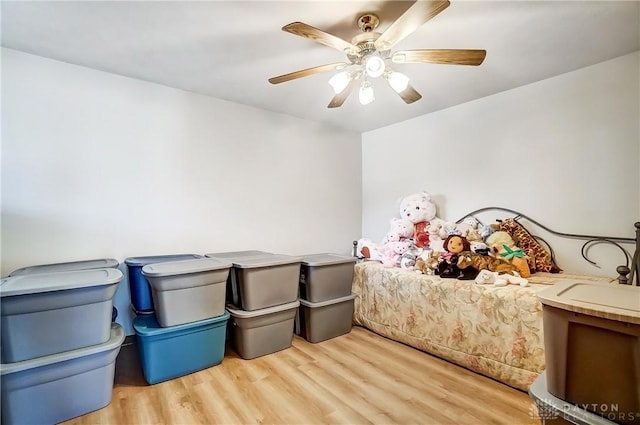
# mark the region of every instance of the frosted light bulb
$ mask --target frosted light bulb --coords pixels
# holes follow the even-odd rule
[[[400,94],[403,91],[408,87],[409,79],[406,75],[398,72],[391,72],[387,78],[388,81],[393,90]]]
[[[362,85],[359,92],[359,100],[362,105],[366,105],[372,103],[375,98],[373,89],[370,82],[366,81],[362,83]]]
[[[365,70],[368,75],[373,78],[380,77],[383,73],[385,69],[385,65],[384,61],[380,56],[376,55],[371,55],[365,58]]]
[[[349,73],[345,71],[339,73],[334,75],[328,82],[332,87],[336,95],[343,92],[349,83],[350,80]]]

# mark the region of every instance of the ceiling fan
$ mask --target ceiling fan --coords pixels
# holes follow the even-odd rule
[[[361,104],[371,103],[374,99],[374,94],[370,79],[381,77],[385,79],[392,89],[408,104],[415,102],[423,97],[409,84],[409,77],[392,69],[390,63],[422,63],[468,65],[478,66],[482,63],[486,55],[486,50],[437,49],[403,50],[391,52],[392,48],[400,41],[415,31],[423,24],[447,8],[450,4],[449,0],[433,1],[424,1],[418,0],[382,33],[375,31],[379,23],[379,17],[372,13],[363,14],[357,21],[362,33],[357,35],[349,42],[302,22],[295,22],[285,25],[282,30],[311,40],[339,50],[346,54],[348,61],[321,65],[270,78],[269,83],[278,84],[323,72],[341,70],[328,81],[335,93],[327,108],[340,107],[360,80],[359,100]]]

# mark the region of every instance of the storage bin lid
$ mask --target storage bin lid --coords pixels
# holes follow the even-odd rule
[[[312,308],[316,308],[336,304],[343,302],[352,300],[356,298],[356,293],[351,294],[343,297],[326,300],[318,302],[312,302],[307,300],[301,299],[299,301],[301,305]]]
[[[330,253],[320,253],[318,254],[306,255],[302,256],[303,259],[302,264],[313,267],[322,266],[350,263],[355,263],[358,258],[347,256]]]
[[[241,257],[237,258],[228,258],[232,262],[234,267],[242,269],[259,268],[299,263],[301,263],[303,258],[279,254],[266,254],[259,256],[251,256],[244,258]]]
[[[216,258],[223,258],[227,259],[236,258],[243,258],[257,256],[270,255],[272,254],[264,251],[254,250],[248,250],[244,251],[222,252],[205,254],[205,257]]]
[[[228,261],[211,258],[202,258],[198,259],[175,261],[157,263],[145,265],[142,269],[142,275],[150,277],[158,277],[178,275],[202,272],[230,268],[232,264]]]
[[[232,316],[236,318],[251,318],[270,314],[298,308],[301,303],[297,300],[292,302],[275,306],[251,311],[247,311],[240,309],[233,305],[227,305],[226,309],[230,314]]]
[[[133,322],[133,327],[136,334],[144,337],[160,335],[170,333],[179,333],[182,331],[193,329],[202,326],[207,326],[228,320],[230,316],[228,312],[225,311],[222,315],[207,319],[168,327],[161,327],[157,321],[156,316],[152,314],[146,315],[141,315],[136,317]]]
[[[103,259],[99,259],[69,262],[48,264],[29,266],[15,270],[8,275],[13,276],[33,274],[80,270],[103,268],[117,268],[119,264],[118,260],[111,258],[107,258]]]
[[[94,345],[73,350],[35,358],[18,362],[2,364],[0,366],[0,375],[4,376],[14,373],[59,363],[66,361],[101,353],[120,348],[125,338],[125,332],[121,325],[112,322],[109,340],[102,344]]]
[[[11,277],[0,280],[0,297],[32,294],[90,287],[111,284],[118,284],[124,276],[120,270],[111,268],[103,268],[101,269],[96,269],[62,272],[27,275]]]
[[[591,283],[584,283],[576,281],[559,283],[538,293],[538,297],[542,304],[578,313],[614,320],[631,323],[640,324],[640,287],[617,284]]]
[[[203,258],[203,256],[196,254],[175,254],[173,255],[161,255],[153,256],[131,257],[125,259],[125,264],[128,266],[144,266],[148,264],[158,263],[163,262],[178,261],[182,260],[195,259]]]

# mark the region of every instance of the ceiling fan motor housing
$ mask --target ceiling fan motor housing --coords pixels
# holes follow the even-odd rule
[[[379,19],[377,15],[373,14],[364,14],[358,18],[357,23],[359,28],[364,32],[368,32],[372,31],[378,27],[379,23]]]

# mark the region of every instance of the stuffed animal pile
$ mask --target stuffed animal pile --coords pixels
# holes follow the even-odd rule
[[[559,272],[559,268],[550,262],[550,255],[544,256],[544,249],[533,245],[530,239],[524,239],[525,235],[522,226],[510,219],[495,225],[481,225],[475,218],[469,218],[459,223],[449,222],[437,217],[436,207],[429,192],[423,191],[405,196],[398,201],[399,209],[399,217],[390,218],[390,227],[380,244],[364,238],[358,241],[357,250],[359,257],[380,262],[386,267],[395,267],[420,273],[474,281],[479,284],[492,284],[496,286],[503,286],[510,283],[528,286],[527,278],[537,270]],[[517,240],[526,242],[526,246],[524,250],[519,246]],[[517,239],[510,234],[511,228],[517,230]]]
[[[365,258],[382,262],[387,267],[399,267],[411,270],[415,267],[415,262],[425,248],[430,247],[430,236],[428,229],[432,222],[440,221],[436,216],[436,206],[431,200],[431,195],[424,191],[408,195],[399,200],[399,217],[390,219],[390,229],[381,243],[376,243],[368,239],[359,239],[358,244],[358,254]],[[402,249],[398,249],[398,243],[402,243]],[[402,258],[407,251],[411,251],[408,255]]]

